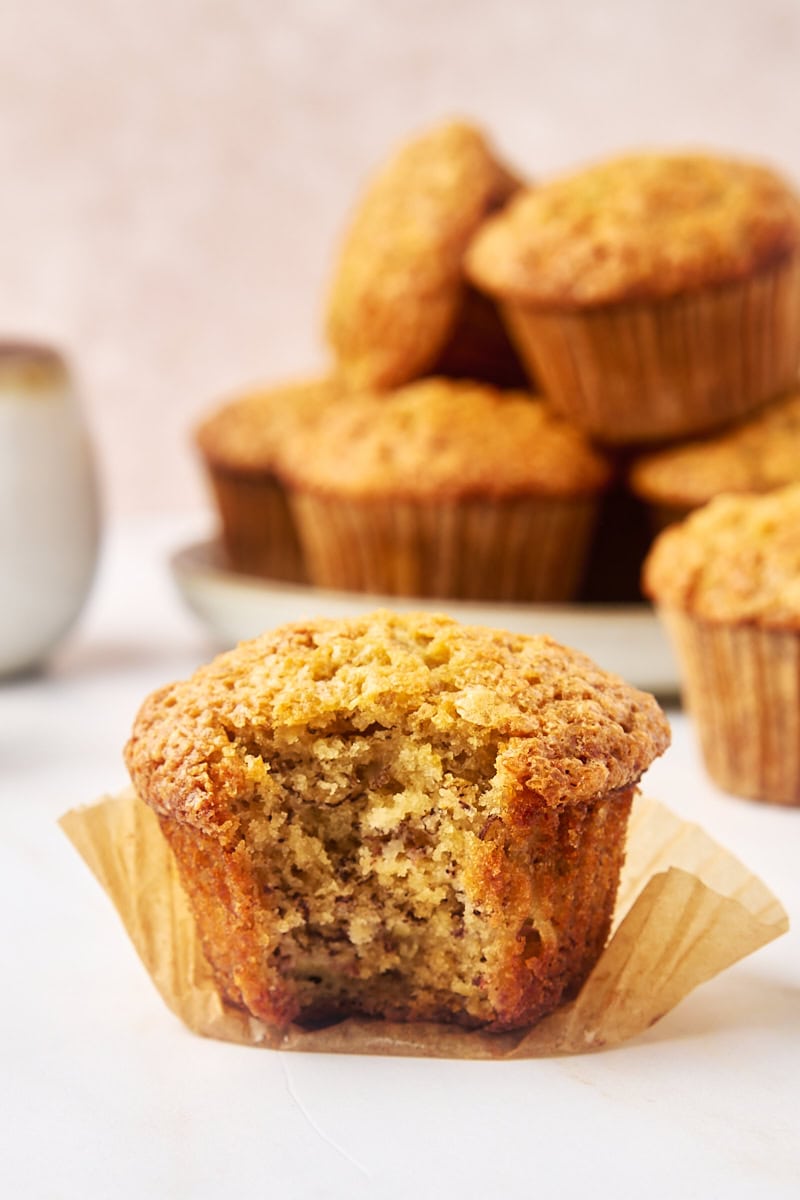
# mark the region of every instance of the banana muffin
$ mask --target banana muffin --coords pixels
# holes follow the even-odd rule
[[[612,916],[631,800],[640,776],[669,743],[668,725],[655,701],[544,636],[528,637],[461,625],[445,617],[378,612],[358,619],[290,624],[222,655],[188,680],[157,691],[141,708],[125,755],[139,795],[154,809],[173,851],[222,995],[271,1026],[324,1023],[355,1014],[405,1021],[444,1021],[496,1031],[528,1026],[577,991],[604,946]]]
[[[800,357],[800,200],[782,179],[764,166],[698,154],[643,153],[616,158],[523,192],[478,232],[467,254],[467,270],[474,283],[499,301],[524,362],[532,368],[543,392],[559,410],[599,440],[618,444],[666,440],[710,430],[745,415],[795,383]]]
[[[800,484],[761,495],[722,495],[663,532],[656,540],[644,567],[644,589],[658,607],[676,646],[687,706],[696,724],[706,765],[714,780],[727,792],[790,806],[800,804]]]
[[[648,505],[657,529],[682,518],[721,493],[764,493],[792,483],[800,483],[800,391],[795,390],[767,405],[755,415],[712,436],[660,449],[635,458],[629,469],[628,480],[631,491]]]
[[[282,466],[311,581],[320,586],[395,595],[480,599],[553,601],[571,599],[579,587],[600,496],[612,478],[612,467],[606,456],[529,393],[502,391],[485,385],[430,378],[378,398],[373,395],[344,398],[307,433],[299,432],[283,455]]]
[[[383,389],[400,385],[422,375],[435,372],[470,376],[503,385],[521,384],[526,378],[492,302],[476,294],[466,283],[462,262],[465,248],[487,214],[501,208],[518,183],[498,161],[480,130],[461,122],[449,122],[428,131],[402,147],[376,176],[356,209],[335,270],[327,316],[328,337],[342,374],[352,383]]]
[[[295,428],[306,428],[341,395],[340,385],[331,378],[257,389],[231,399],[208,415],[195,431],[195,441],[207,473],[220,521],[222,542],[229,565],[239,571],[285,581],[305,581],[306,575],[301,549],[288,501],[276,467],[282,446]]]

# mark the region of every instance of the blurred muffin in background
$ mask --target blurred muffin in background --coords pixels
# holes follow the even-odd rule
[[[649,506],[656,528],[662,528],[722,493],[763,493],[791,483],[800,483],[800,390],[796,389],[770,404],[755,415],[713,436],[654,451],[634,459],[628,473],[629,489]]]
[[[297,429],[282,458],[282,471],[290,495],[310,578],[316,585],[397,595],[494,600],[560,601],[572,598],[578,589],[600,495],[609,485],[613,471],[607,457],[529,393],[502,391],[486,385],[431,377],[384,396],[347,397],[328,410],[310,430]]]
[[[784,805],[800,805],[800,485],[796,484],[762,495],[722,495],[659,535],[645,564],[643,585],[665,621],[677,651],[686,702],[697,727],[706,766],[717,784],[730,793]]]
[[[341,372],[351,383],[383,389],[397,386],[433,371],[482,379],[502,385],[518,385],[526,378],[492,302],[476,295],[466,282],[462,260],[467,244],[488,214],[503,206],[518,184],[496,158],[481,132],[467,123],[451,122],[433,128],[402,147],[372,181],[356,209],[335,269],[327,315],[327,333]]]
[[[698,154],[640,153],[614,159],[520,193],[479,230],[467,253],[467,271],[474,283],[498,301],[525,364],[534,372],[544,394],[558,410],[599,441],[614,444],[661,441],[711,430],[741,417],[794,384],[800,362],[800,201],[782,178],[762,166]]]
[[[276,467],[282,447],[295,431],[309,428],[341,395],[341,387],[334,379],[321,379],[249,391],[233,398],[206,417],[195,431],[195,442],[205,467],[220,521],[222,543],[229,565],[236,570],[284,581],[306,581],[306,572],[292,514]]]

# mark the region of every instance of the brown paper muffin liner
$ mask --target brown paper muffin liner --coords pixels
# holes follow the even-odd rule
[[[668,299],[605,305],[594,309],[551,311],[509,301],[504,307],[505,317],[521,355],[555,408],[595,438],[610,444],[656,441],[707,431],[742,417],[795,382],[800,358],[800,264],[793,260],[744,281]]]
[[[660,613],[674,640],[680,664],[686,704],[697,729],[706,767],[717,784],[729,793],[780,805],[800,805],[800,635],[794,632],[768,630],[749,625],[721,625],[702,622],[676,609],[662,609]]]
[[[301,547],[289,503],[283,486],[273,474],[254,476],[241,475],[209,468],[209,474],[221,524],[222,541],[228,562],[234,570],[283,581],[305,582],[307,578]]]
[[[611,937],[578,995],[528,1030],[495,1034],[427,1022],[402,1023],[354,1018],[312,1031],[293,1026],[284,1032],[271,1029],[222,998],[203,952],[188,900],[181,887],[177,866],[153,812],[131,790],[64,816],[60,824],[110,897],[140,957],[167,1006],[195,1033],[225,1041],[280,1050],[480,1059],[515,1059],[607,1049],[644,1032],[696,987],[788,930],[787,914],[765,885],[700,829],[682,821],[662,805],[638,795],[634,802]]]
[[[574,598],[580,584],[597,508],[596,498],[519,498],[491,501],[471,499],[427,504],[401,500],[351,499],[300,491],[293,493],[292,502],[309,574],[315,585],[336,589],[377,592],[390,595],[509,601],[558,602]]]

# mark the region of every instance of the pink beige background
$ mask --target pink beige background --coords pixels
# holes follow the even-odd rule
[[[337,237],[364,175],[407,133],[450,114],[471,116],[492,131],[501,149],[522,169],[539,176],[618,149],[651,145],[711,147],[771,160],[800,184],[800,0],[606,0],[602,3],[537,0],[171,0],[70,0],[4,0],[0,19],[0,335],[44,338],[62,345],[73,361],[101,463],[106,509],[113,515],[200,508],[207,502],[190,443],[190,428],[203,412],[239,385],[313,372],[326,361],[320,331],[322,298]]]

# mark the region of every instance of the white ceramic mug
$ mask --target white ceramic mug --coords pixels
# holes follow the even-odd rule
[[[68,368],[60,353],[44,345],[0,341],[0,674],[16,673],[34,667],[53,649],[75,620],[88,594],[96,564],[99,536],[99,508],[93,455]]]

